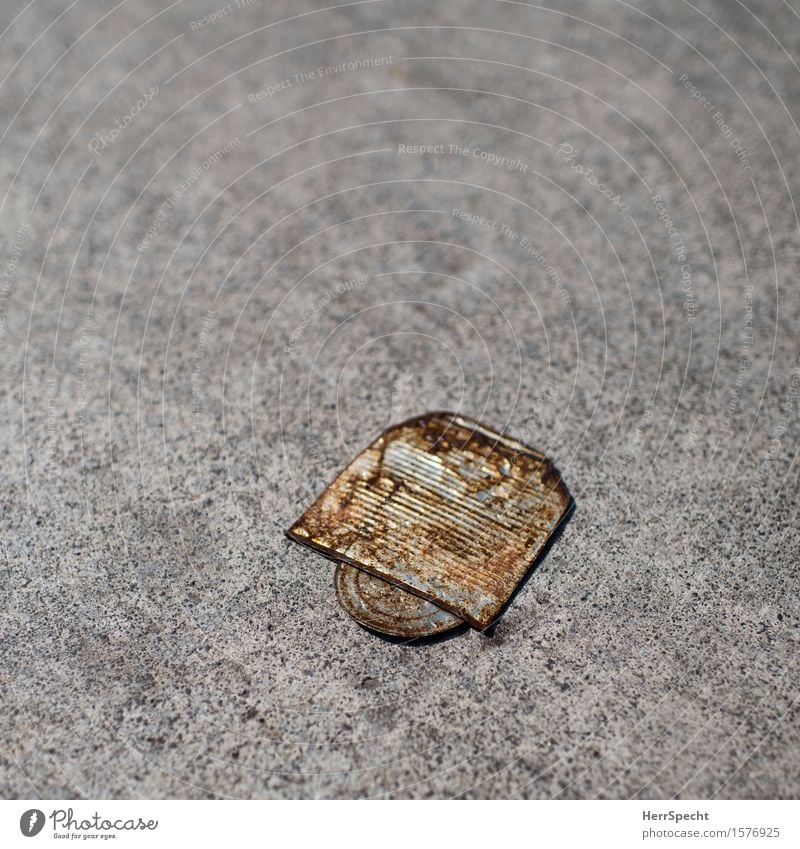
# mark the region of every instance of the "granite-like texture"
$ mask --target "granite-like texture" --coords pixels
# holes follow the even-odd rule
[[[800,20],[789,4],[564,2],[556,11],[507,2],[251,3],[199,27],[209,3],[35,3],[7,0],[0,39],[0,201],[0,440],[3,555],[0,589],[0,794],[4,797],[788,797],[800,794],[798,515],[800,255],[797,202]],[[282,533],[332,475],[384,425],[427,409],[455,410],[507,431],[553,456],[577,502],[574,517],[489,639],[473,631],[417,648],[382,641],[351,622],[334,600],[331,563],[287,541]],[[399,146],[438,145],[422,155]]]

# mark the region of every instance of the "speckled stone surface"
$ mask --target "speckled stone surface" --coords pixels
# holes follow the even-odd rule
[[[0,42],[0,386],[0,794],[4,797],[526,797],[537,798],[792,797],[800,794],[798,444],[800,414],[798,185],[800,20],[790,5],[563,3],[558,11],[508,2],[243,3],[210,21],[208,3],[8,2]],[[432,408],[459,411],[528,442],[554,459],[577,502],[573,518],[489,638],[471,631],[418,647],[383,641],[354,624],[335,601],[332,564],[285,539],[284,531],[341,466],[389,423]]]

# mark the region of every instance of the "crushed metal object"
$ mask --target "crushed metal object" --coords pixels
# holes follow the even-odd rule
[[[466,623],[481,631],[495,623],[545,544],[569,512],[572,500],[554,465],[540,453],[511,438],[463,416],[447,413],[429,413],[390,427],[347,466],[287,532],[289,537],[339,562],[335,582],[338,600],[353,619],[378,632],[409,638],[443,633]]]

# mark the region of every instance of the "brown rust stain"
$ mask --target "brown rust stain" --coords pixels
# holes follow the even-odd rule
[[[466,418],[448,413],[429,413],[391,427],[359,454],[287,532],[290,537],[336,560],[350,564],[438,606],[482,630],[493,623],[570,506],[571,498],[557,471],[542,454],[505,435]]]

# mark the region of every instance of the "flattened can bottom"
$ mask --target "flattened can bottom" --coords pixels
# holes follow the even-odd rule
[[[459,627],[465,623],[459,618],[428,601],[405,591],[360,569],[345,563],[338,563],[334,579],[338,601],[349,616],[369,629],[388,635],[412,639],[442,634]]]

